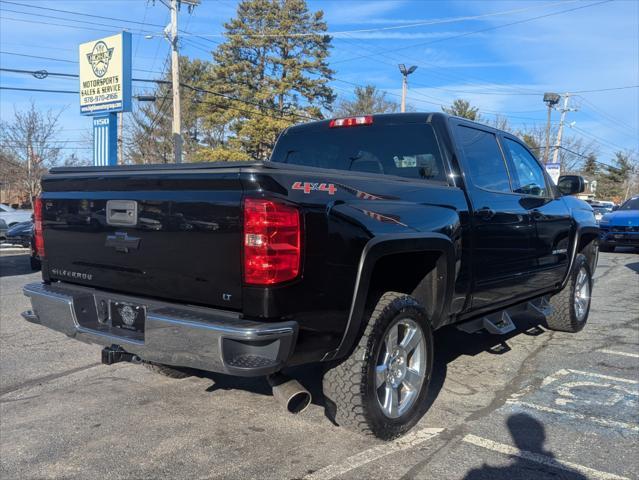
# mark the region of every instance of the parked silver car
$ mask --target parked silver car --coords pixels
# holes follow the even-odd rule
[[[0,218],[0,242],[5,242],[6,238],[8,227],[4,219]]]
[[[29,221],[32,219],[32,210],[17,210],[8,205],[4,204],[0,204],[0,219],[4,220],[9,227],[17,223]]]

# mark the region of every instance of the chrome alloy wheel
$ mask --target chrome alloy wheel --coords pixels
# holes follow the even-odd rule
[[[390,326],[386,334],[376,362],[376,375],[375,386],[377,393],[377,399],[383,413],[387,418],[398,418],[413,406],[418,396],[425,378],[427,367],[426,343],[420,326],[413,319],[405,318],[397,321]]]
[[[583,265],[578,273],[575,283],[574,296],[574,304],[575,314],[579,322],[583,321],[588,311],[590,300],[590,285],[588,273]]]

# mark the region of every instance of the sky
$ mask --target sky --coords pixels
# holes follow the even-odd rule
[[[546,124],[546,113],[542,92],[571,93],[570,106],[578,110],[568,112],[566,136],[580,136],[594,145],[601,161],[609,163],[617,150],[639,150],[639,0],[448,1],[418,0],[309,0],[310,10],[322,10],[333,38],[329,64],[336,71],[331,84],[339,98],[351,99],[356,85],[371,84],[387,92],[388,99],[400,101],[401,77],[397,64],[416,65],[417,69],[409,78],[408,104],[418,111],[437,111],[457,98],[469,100],[485,118],[506,117],[513,128]],[[168,9],[158,0],[0,0],[0,67],[77,74],[77,45],[125,30],[133,32],[133,78],[159,78],[170,66],[168,42],[161,35],[169,19]],[[11,120],[15,109],[25,109],[32,100],[42,109],[63,110],[58,140],[65,145],[64,156],[74,153],[81,158],[91,158],[91,118],[80,115],[77,94],[23,92],[0,89],[0,119]],[[235,15],[237,0],[202,0],[191,14],[183,7],[179,16],[181,54],[194,58],[211,59],[211,50],[222,41],[223,24]],[[0,87],[78,90],[77,79],[49,78],[40,80],[28,75],[1,71]],[[134,83],[134,95],[148,92],[148,84]],[[553,124],[559,121],[559,112],[553,112]]]

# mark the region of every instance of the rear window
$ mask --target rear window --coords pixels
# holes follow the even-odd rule
[[[409,178],[445,181],[446,177],[439,149],[431,126],[426,124],[374,125],[366,126],[328,128],[324,131],[302,129],[290,131],[280,137],[270,161],[323,168],[393,175]]]

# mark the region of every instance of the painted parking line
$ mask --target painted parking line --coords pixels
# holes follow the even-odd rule
[[[599,352],[614,355],[624,356],[634,358],[639,358],[639,354],[632,353],[605,349],[601,349],[597,351]]]
[[[568,368],[568,372],[580,375],[587,376],[600,379],[615,381],[623,383],[635,384],[639,384],[639,381],[623,377],[619,377],[606,375],[593,372],[588,372],[579,370],[569,369]]]
[[[639,381],[623,377],[619,377],[584,371],[572,369],[562,369],[544,378],[542,382],[542,387],[544,387],[559,380],[563,377],[572,374],[580,375],[600,379],[638,385]]]
[[[561,461],[549,456],[516,448],[509,445],[497,442],[481,437],[469,434],[463,438],[463,442],[470,444],[505,455],[513,456],[553,468],[568,471],[576,471],[588,476],[590,478],[600,480],[629,480],[629,478],[597,470],[589,467],[566,461]]]
[[[589,415],[586,415],[578,412],[560,409],[517,400],[507,400],[505,404],[518,406],[543,412],[548,413],[565,416],[580,420],[585,420],[594,423],[609,427],[617,428],[621,428],[636,432],[639,432],[639,427],[638,425],[611,419]]]
[[[339,463],[324,467],[304,477],[305,480],[329,480],[344,474],[391,454],[401,451],[410,449],[435,437],[445,429],[441,428],[426,428],[414,432],[410,432],[402,437],[391,442],[376,446],[347,458]]]

